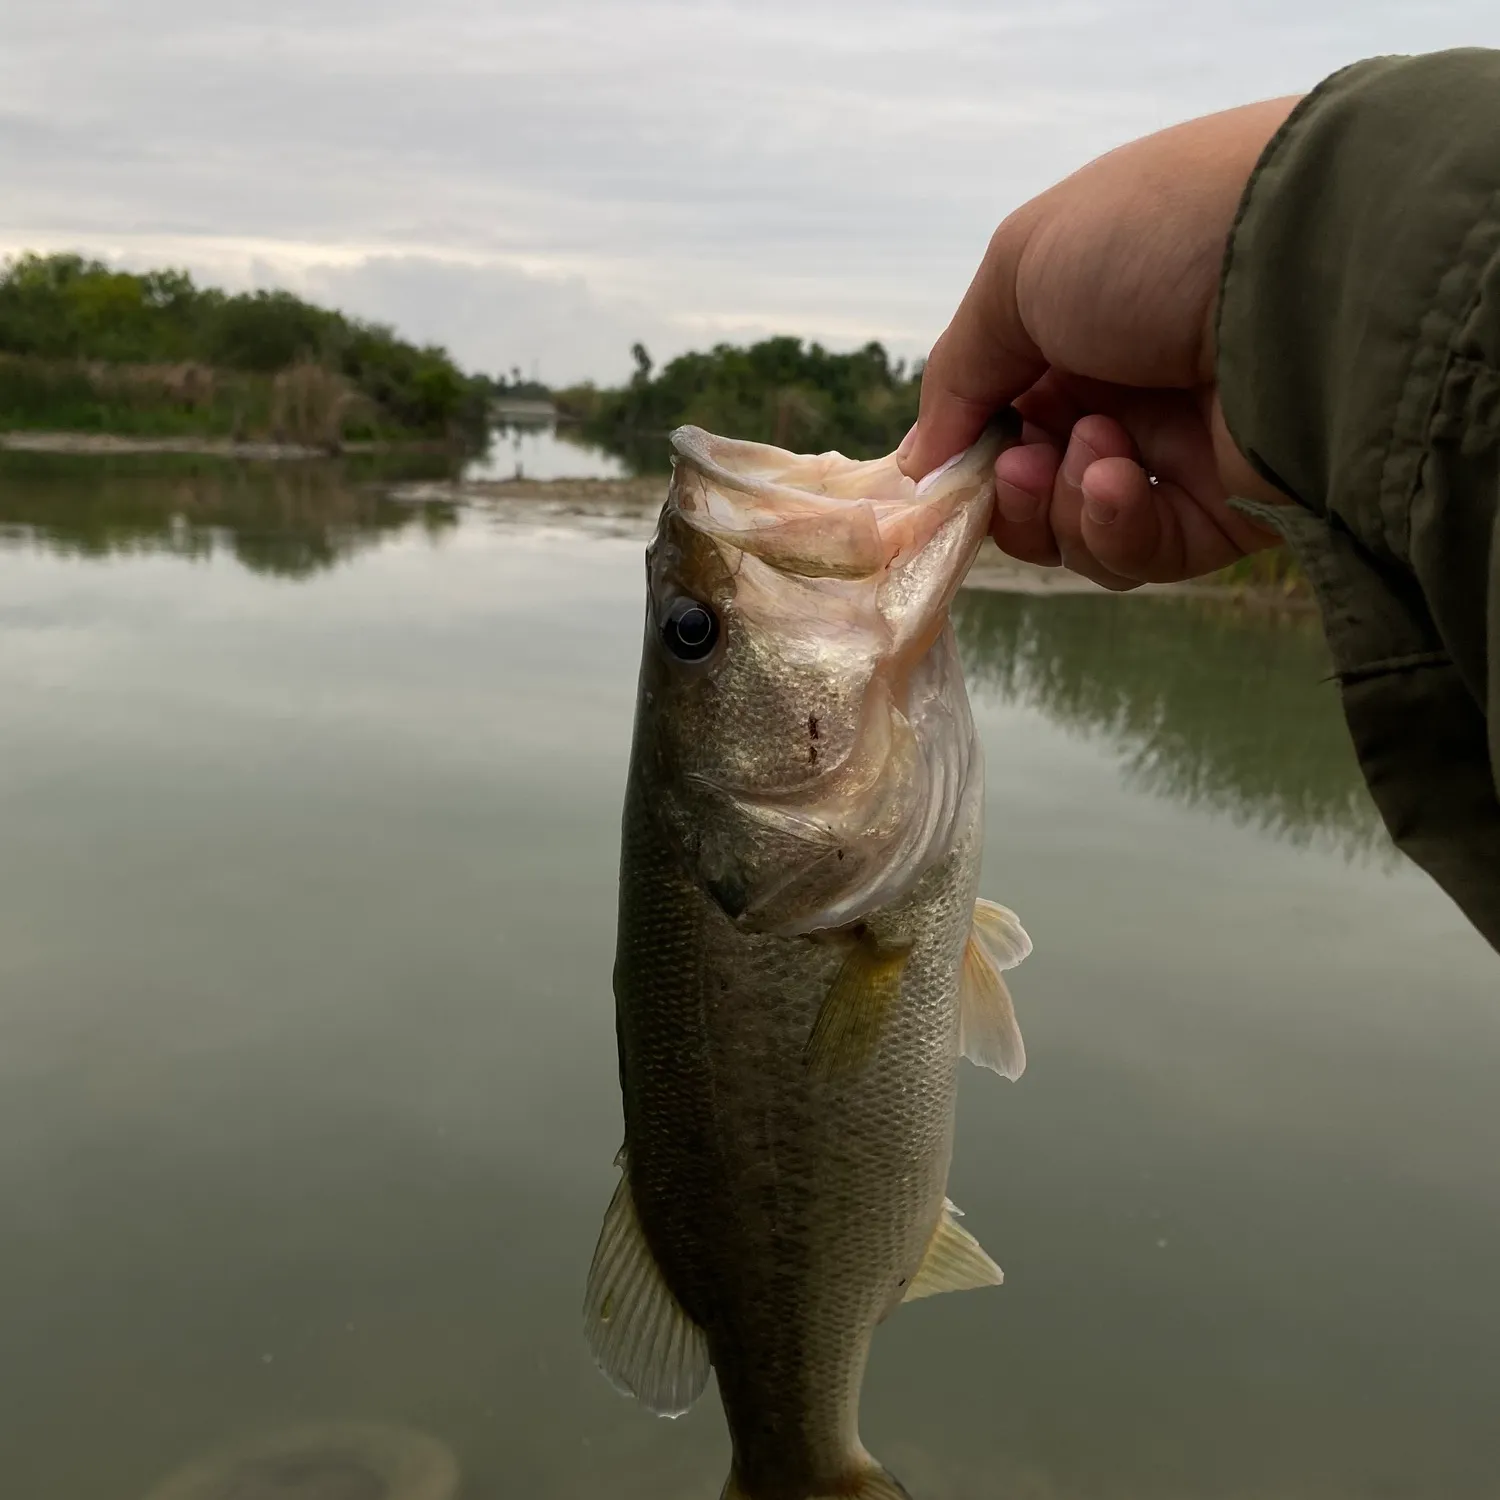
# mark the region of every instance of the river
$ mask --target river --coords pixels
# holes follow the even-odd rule
[[[620,1398],[593,1368],[580,1333],[579,1300],[621,1137],[610,988],[618,827],[643,606],[639,536],[495,504],[398,504],[371,478],[339,469],[6,458],[0,472],[0,1493],[38,1500],[141,1500],[199,1454],[291,1426],[350,1421],[419,1429],[456,1455],[466,1500],[713,1500],[728,1469],[716,1401],[669,1425]],[[864,1438],[920,1500],[1475,1500],[1496,1495],[1500,1369],[1500,965],[1435,888],[1390,851],[1357,779],[1316,631],[1305,619],[1184,600],[969,592],[955,612],[990,770],[983,892],[1018,909],[1037,945],[1013,983],[1031,1065],[1016,1085],[964,1066],[951,1194],[1006,1273],[1006,1286],[903,1308],[879,1334],[864,1399]]]

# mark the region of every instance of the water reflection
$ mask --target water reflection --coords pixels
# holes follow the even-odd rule
[[[542,481],[561,479],[618,479],[630,476],[630,467],[620,458],[582,440],[576,429],[565,424],[513,422],[494,428],[484,453],[472,461],[465,470],[466,479],[488,481],[519,479]]]
[[[620,1139],[611,993],[620,806],[640,647],[641,543],[496,522],[499,502],[460,509],[454,545],[425,546],[416,512],[399,539],[301,585],[127,554],[89,567],[42,551],[89,551],[58,522],[92,506],[128,553],[131,498],[148,548],[162,547],[160,513],[223,517],[204,501],[121,491],[117,475],[47,512],[0,479],[25,540],[0,554],[0,1239],[0,1495],[6,1500],[145,1500],[189,1464],[334,1422],[430,1434],[461,1465],[463,1500],[711,1500],[729,1467],[722,1417],[708,1400],[670,1430],[601,1380],[578,1333],[578,1303]],[[1500,1385],[1500,1184],[1494,1086],[1500,1051],[1492,953],[1416,872],[1325,858],[1133,795],[1078,733],[1124,748],[1145,775],[1329,816],[1347,761],[1312,630],[1165,602],[982,596],[958,605],[992,777],[986,892],[1015,901],[1038,943],[1016,984],[1032,1065],[1016,1088],[964,1070],[952,1193],[1008,1274],[1003,1292],[936,1298],[892,1317],[877,1339],[862,1423],[871,1447],[924,1500],[1483,1500],[1500,1465],[1492,1392]],[[270,492],[253,524],[307,524],[309,511]],[[1247,763],[1260,746],[1276,770],[1269,793]]]
[[[1351,854],[1384,854],[1391,848],[1357,768],[1340,715],[1322,636],[1311,616],[1246,610],[1202,600],[1083,595],[1042,597],[973,590],[959,595],[953,621],[974,689],[1039,709],[1066,728],[1107,739],[1123,758],[1129,786],[1207,808],[1298,844],[1318,844]]]
[[[444,459],[418,456],[398,466],[342,461],[244,464],[211,459],[128,458],[116,461],[7,453],[0,460],[0,540],[71,556],[160,553],[198,561],[226,552],[253,572],[288,578],[306,578],[333,567],[411,526],[438,533],[456,525],[457,508],[444,503],[396,504],[381,489],[393,480],[445,476]]]
[[[1322,638],[1312,618],[1236,609],[1185,599],[1122,600],[1096,595],[1040,596],[976,590],[961,593],[954,610],[955,626],[974,690],[1033,707],[1069,729],[1106,739],[1124,760],[1128,785],[1218,812],[1296,843],[1328,846],[1350,854],[1387,854],[1389,845],[1351,754],[1334,699]],[[459,525],[461,507],[441,498],[414,504],[389,498],[394,480],[449,477],[441,457],[417,455],[394,469],[389,462],[237,463],[192,458],[108,460],[0,453],[0,541],[73,557],[160,553],[195,561],[227,553],[253,572],[288,579],[308,579],[412,529],[441,534]],[[628,496],[621,514],[592,517],[585,502],[539,512],[535,500],[513,512],[517,518],[585,531],[640,528],[647,514]]]

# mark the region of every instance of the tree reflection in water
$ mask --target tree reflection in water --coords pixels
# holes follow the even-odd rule
[[[344,461],[239,463],[216,459],[126,457],[116,460],[11,453],[0,456],[0,535],[62,555],[103,557],[114,554],[163,553],[189,559],[206,559],[226,551],[253,572],[291,579],[307,578],[333,567],[410,526],[439,532],[457,524],[457,510],[445,504],[401,505],[385,497],[381,487],[397,479],[443,476],[443,458],[423,455],[396,468]]]
[[[1353,757],[1321,633],[1314,616],[1162,595],[1124,598],[1108,595],[1042,596],[967,589],[956,601],[952,619],[975,698],[990,694],[1034,708],[1070,730],[1105,740],[1124,762],[1129,785],[1196,807],[1210,808],[1294,843],[1334,848],[1350,856],[1395,857]]]

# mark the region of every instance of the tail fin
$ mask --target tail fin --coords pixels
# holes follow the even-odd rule
[[[908,1491],[891,1475],[881,1467],[872,1463],[867,1468],[849,1480],[840,1483],[836,1493],[808,1493],[804,1500],[913,1500]],[[736,1472],[732,1472],[722,1492],[721,1500],[757,1500],[752,1493],[741,1488]]]

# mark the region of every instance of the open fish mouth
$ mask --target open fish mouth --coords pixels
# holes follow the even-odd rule
[[[966,484],[952,482],[960,468],[984,476],[1001,449],[1020,438],[1020,418],[1009,411],[999,414],[976,443],[916,483],[900,473],[893,456],[867,461],[849,460],[839,454],[799,455],[761,444],[718,438],[694,426],[679,427],[671,435],[676,471],[669,502],[696,529],[782,571],[803,578],[866,579],[897,566],[920,553],[964,501]]]

